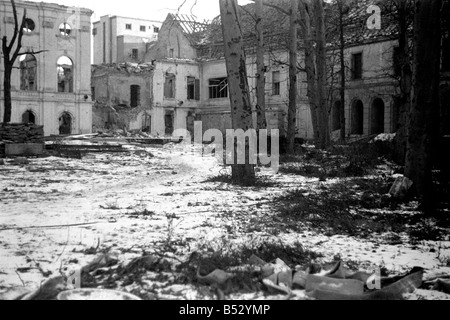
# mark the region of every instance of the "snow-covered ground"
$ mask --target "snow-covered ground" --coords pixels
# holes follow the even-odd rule
[[[403,241],[397,245],[385,240],[390,234],[375,235],[366,239],[344,235],[326,235],[313,228],[294,231],[287,228],[276,232],[269,228],[251,228],[253,221],[276,221],[271,201],[296,187],[313,191],[324,184],[319,179],[287,174],[274,174],[270,169],[262,168],[258,174],[273,183],[264,187],[252,188],[236,187],[220,182],[206,182],[208,178],[227,173],[228,169],[219,166],[214,158],[203,158],[190,147],[170,144],[163,147],[145,147],[127,144],[125,153],[94,153],[85,155],[82,159],[51,157],[29,159],[29,164],[15,164],[13,159],[6,159],[4,165],[0,165],[0,293],[15,287],[37,288],[43,280],[84,267],[96,257],[90,253],[112,252],[122,261],[129,261],[144,254],[157,254],[184,262],[195,252],[206,246],[222,245],[235,246],[263,241],[275,241],[288,245],[301,244],[301,248],[322,254],[315,263],[328,262],[338,256],[344,261],[355,261],[365,270],[383,266],[392,273],[402,273],[416,266],[426,268],[428,273],[450,274],[450,241],[423,241],[413,244]],[[174,285],[169,287],[162,286],[157,298],[179,298],[196,299],[204,297],[195,286]],[[450,295],[435,291],[419,290],[409,298],[449,299]],[[268,298],[259,292],[254,294],[230,297],[245,299]],[[154,289],[155,281],[149,280],[145,283]],[[179,248],[172,252],[166,251],[171,245]],[[137,289],[135,285],[123,288],[129,291]],[[141,292],[147,289],[141,284]]]

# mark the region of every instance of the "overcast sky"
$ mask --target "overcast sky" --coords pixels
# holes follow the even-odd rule
[[[163,21],[166,17],[168,13],[176,13],[179,7],[185,2],[179,13],[190,13],[192,8],[192,14],[196,15],[201,20],[207,19],[211,20],[220,14],[219,5],[219,0],[126,0],[122,1],[112,0],[46,0],[43,2],[50,2],[68,6],[73,6],[87,8],[94,11],[92,22],[98,21],[100,17],[108,14],[121,16]],[[238,0],[239,4],[244,4],[250,2],[249,0]],[[34,2],[42,2],[42,0],[30,0]]]

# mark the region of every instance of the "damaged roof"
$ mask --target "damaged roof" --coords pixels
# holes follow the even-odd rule
[[[395,17],[396,13],[396,9],[393,4],[393,0],[347,0],[347,11],[344,16],[344,34],[346,46],[366,43],[376,41],[381,41],[397,38],[398,28]],[[263,23],[266,47],[274,49],[287,48],[289,44],[289,16],[273,7],[264,5],[263,10]],[[193,42],[199,53],[199,57],[206,59],[223,58],[224,54],[223,49],[223,37],[220,16],[215,19],[201,32],[203,35]],[[256,31],[255,27],[256,21],[255,4],[248,4],[241,7],[241,26],[244,37],[246,50],[250,52],[256,48]],[[326,3],[325,7],[327,31],[329,32],[328,39],[328,44],[331,45],[335,44],[339,37],[338,29],[335,24],[337,12],[337,8],[336,3]],[[373,13],[366,13],[370,5],[378,5],[381,10],[382,24],[380,30],[371,30],[367,28],[367,20]],[[280,7],[286,11],[290,10],[290,0],[266,0],[271,4]],[[299,32],[299,47],[303,46],[301,29]]]

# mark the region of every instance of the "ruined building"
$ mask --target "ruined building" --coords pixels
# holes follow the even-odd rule
[[[209,23],[196,22],[192,17],[169,14],[159,30],[158,40],[148,45],[144,61],[152,65],[152,71],[147,74],[153,79],[148,82],[150,95],[148,108],[146,112],[149,116],[147,126],[152,134],[170,135],[174,129],[183,128],[192,131],[194,120],[202,120],[204,131],[211,128],[223,130],[231,127],[231,120],[226,66],[223,51],[222,30],[219,17]],[[347,67],[346,82],[346,103],[343,107],[339,100],[339,79],[335,77],[339,68],[336,45],[332,36],[328,43],[328,59],[330,78],[328,89],[330,121],[330,128],[334,131],[340,130],[340,109],[345,108],[347,136],[357,137],[381,133],[392,133],[397,131],[400,110],[396,102],[399,92],[397,51],[398,43],[397,25],[390,19],[383,19],[381,29],[368,30],[366,22],[369,17],[367,10],[374,0],[354,1],[348,12],[345,30],[345,63]],[[266,116],[269,129],[280,129],[282,135],[286,133],[289,83],[289,31],[289,16],[265,5],[264,10],[266,81]],[[313,133],[304,66],[304,51],[303,42],[300,33],[298,61],[299,68],[298,79],[297,135],[302,138],[313,139]],[[247,58],[247,68],[252,101],[256,105],[256,43],[254,13],[254,5],[250,4],[242,12],[242,22]],[[448,72],[448,32],[443,35],[444,47],[442,67],[444,76]],[[125,81],[123,90],[131,92],[132,81]],[[448,87],[448,81],[443,77],[443,87]],[[100,88],[95,86],[96,94]]]
[[[91,29],[90,18],[92,14],[91,10],[40,2],[16,1],[19,23],[26,8],[27,12],[26,24],[22,41],[22,52],[30,52],[19,57],[15,64],[11,80],[12,92],[12,122],[34,123],[44,126],[45,135],[90,133],[92,129],[92,107],[90,81],[90,41]],[[13,37],[14,25],[14,16],[10,1],[1,1],[0,6],[0,37],[7,36],[9,41]],[[4,110],[3,90],[0,90],[0,121],[2,121]],[[0,83],[3,83],[4,69],[2,56],[0,60]]]
[[[94,23],[92,32],[94,45],[94,65],[128,62],[135,62],[133,63],[143,62],[148,45],[158,39],[158,34],[162,23],[158,21],[129,18],[117,16],[104,16],[99,19],[101,20]]]

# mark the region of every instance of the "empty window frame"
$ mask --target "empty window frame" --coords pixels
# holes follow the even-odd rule
[[[352,79],[356,80],[357,79],[362,79],[362,62],[363,64],[362,56],[363,58],[361,51],[360,53],[356,53],[352,55]]]
[[[169,50],[169,58],[174,58],[174,49],[172,48],[170,49]]]
[[[140,31],[142,32],[146,32],[147,28],[146,30],[146,26],[140,26]]]
[[[131,85],[130,88],[130,106],[133,108],[137,107],[141,104],[140,99],[140,86],[138,85]]]
[[[159,33],[159,29],[160,31],[159,27],[153,27],[153,32],[155,33]]]
[[[174,99],[175,97],[175,82],[176,78],[174,74],[168,73],[165,75],[164,92],[164,98],[170,99]]]
[[[132,49],[131,56],[132,59],[134,60],[138,60],[139,54],[139,53],[138,49]]]
[[[132,24],[126,24],[125,26],[126,30],[132,30]]]
[[[73,64],[71,59],[66,56],[62,56],[62,57],[58,59],[57,66],[58,88],[58,92],[73,92]]]
[[[227,98],[228,96],[228,80],[225,76],[224,78],[220,78],[210,79],[209,82],[209,98],[212,99]]]
[[[187,99],[190,100],[200,100],[200,80],[195,78],[196,77],[187,77]]]
[[[20,90],[27,91],[37,91],[37,60],[32,54],[27,54],[20,57]]]
[[[26,18],[25,21],[24,26],[23,28],[24,32],[29,32],[27,33],[34,31],[35,29],[35,23],[32,19]]]
[[[280,95],[281,91],[281,90],[280,71],[276,71],[272,72],[272,95],[276,96]]]
[[[71,27],[68,23],[64,22],[65,23],[61,23],[59,27],[60,34],[67,37],[70,36],[71,32],[72,32]]]
[[[93,28],[92,31],[93,36],[96,36],[98,32],[97,29],[98,28]]]

